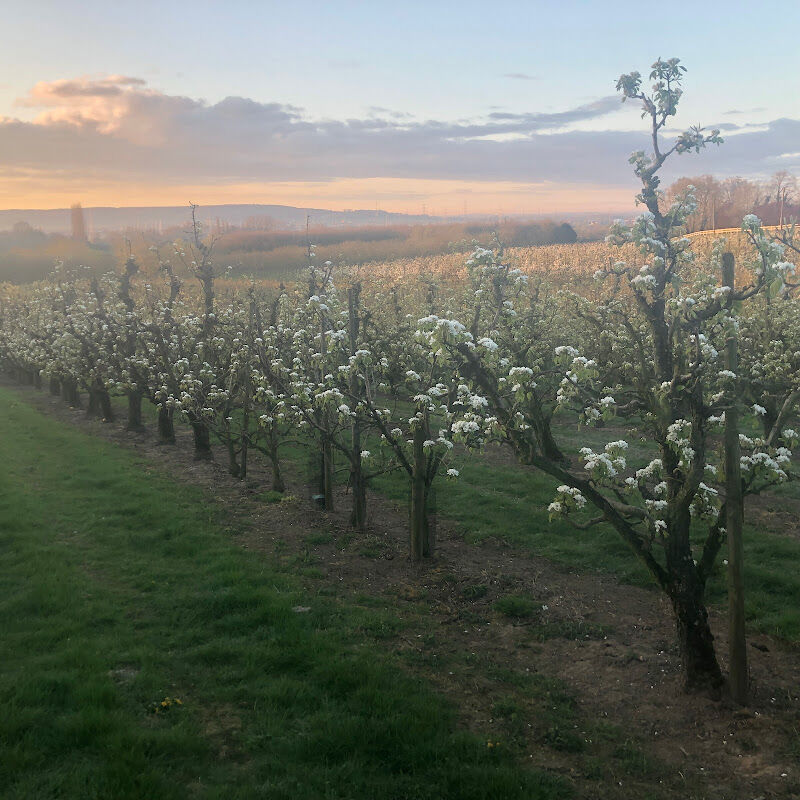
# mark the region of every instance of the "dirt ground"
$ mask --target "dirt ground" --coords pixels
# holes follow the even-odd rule
[[[269,489],[268,473],[255,459],[246,484],[230,477],[221,463],[192,461],[191,432],[179,425],[177,447],[158,446],[152,428],[141,435],[125,432],[123,422],[103,424],[42,391],[4,383],[32,405],[58,418],[136,451],[175,478],[196,484],[229,510],[232,530],[241,546],[290,566],[303,577],[314,600],[330,594],[386,610],[400,622],[378,643],[397,652],[415,673],[423,676],[454,701],[465,726],[489,738],[487,746],[509,746],[530,763],[565,775],[581,798],[690,798],[714,800],[800,799],[800,648],[760,635],[750,636],[751,704],[745,709],[681,693],[679,661],[670,610],[658,593],[620,584],[603,575],[575,573],[499,542],[470,545],[456,526],[437,519],[437,554],[430,562],[415,566],[407,558],[406,510],[374,494],[369,497],[370,531],[359,536],[348,528],[349,499],[341,489],[335,513],[316,510],[299,475],[287,470],[288,499],[270,504],[259,496]],[[577,701],[573,730],[589,747],[552,742],[537,722],[549,695],[526,690],[526,676],[540,677],[539,686],[562,684]],[[499,613],[492,607],[499,597],[511,594],[534,598],[537,612],[520,620]],[[797,527],[797,517],[761,504],[757,513],[768,525]],[[720,657],[724,662],[726,621],[718,609],[711,614]],[[601,742],[604,730],[612,730],[607,748]]]

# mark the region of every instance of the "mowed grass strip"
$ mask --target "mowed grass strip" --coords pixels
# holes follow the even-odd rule
[[[559,780],[518,767],[508,753],[456,728],[454,709],[357,632],[369,627],[371,611],[304,595],[300,583],[234,544],[221,525],[219,509],[198,490],[172,481],[124,449],[95,439],[38,413],[6,390],[0,390],[0,795],[4,798],[158,799],[163,798],[466,798],[561,798],[570,794]]]

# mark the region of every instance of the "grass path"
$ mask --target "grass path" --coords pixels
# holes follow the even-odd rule
[[[300,583],[230,541],[216,507],[199,490],[174,482],[126,451],[43,416],[5,390],[0,390],[0,771],[0,798],[153,799],[167,798],[315,798],[464,798],[560,798],[568,794],[557,780],[518,768],[506,753],[486,749],[485,742],[455,729],[453,711],[444,701],[357,634],[371,611],[304,597]]]

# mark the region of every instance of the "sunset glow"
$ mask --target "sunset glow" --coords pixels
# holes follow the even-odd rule
[[[192,201],[200,205],[223,204],[278,204],[302,207],[321,207],[337,210],[378,208],[388,212],[442,216],[469,214],[548,214],[554,209],[563,212],[595,211],[609,213],[628,211],[632,206],[630,189],[617,187],[499,182],[441,181],[385,178],[332,180],[327,182],[242,183],[228,184],[189,184],[179,187],[125,182],[123,203],[119,183],[97,180],[66,181],[58,177],[19,176],[5,179],[0,184],[0,208],[65,208],[79,197],[84,206],[143,206],[184,205]]]
[[[444,4],[361,4],[314,4],[304,13],[276,4],[159,4],[144,2],[134,18],[117,8],[91,2],[77,16],[65,4],[47,3],[44,14],[18,8],[6,16],[18,34],[0,56],[6,83],[0,84],[0,206],[10,208],[62,207],[79,200],[86,205],[181,205],[189,199],[201,203],[270,203],[442,214],[607,212],[631,208],[633,187],[627,167],[628,154],[643,145],[637,109],[619,102],[612,77],[640,60],[632,24],[589,3],[573,2],[558,8],[506,2],[503,13],[486,18],[478,4],[465,3],[456,20]],[[742,81],[720,80],[717,55],[724,42],[767,23],[768,12],[745,22],[744,15],[695,8],[692,26],[681,26],[679,14],[659,27],[649,48],[670,50],[677,35],[697,93],[687,101],[680,126],[699,120],[722,130],[727,147],[708,156],[703,169],[721,175],[763,176],[799,165],[800,112],[798,96],[779,91],[773,75],[800,68],[795,49],[753,51],[752,69]],[[220,56],[201,60],[171,38],[176,31],[179,41],[207,41]],[[36,33],[41,58],[29,59],[21,44]],[[480,43],[487,34],[504,43],[487,54]],[[781,19],[799,13],[779,3]],[[569,57],[559,41],[580,45]],[[484,22],[477,28],[468,21],[477,13]],[[147,53],[160,53],[157,66]]]

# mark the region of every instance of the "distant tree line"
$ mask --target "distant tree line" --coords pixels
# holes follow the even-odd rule
[[[314,228],[307,231],[288,231],[236,230],[221,236],[217,245],[217,253],[224,254],[238,251],[251,252],[267,251],[281,247],[294,246],[306,249],[310,236],[312,241],[319,246],[330,246],[354,241],[373,242],[407,238],[410,226],[396,227],[378,227],[372,226],[353,228]]]
[[[500,219],[492,222],[472,223],[459,222],[424,225],[345,227],[339,228],[315,226],[306,231],[281,231],[264,227],[253,229],[210,226],[217,256],[231,266],[234,275],[248,275],[281,280],[290,279],[307,264],[307,244],[313,240],[320,258],[339,264],[360,265],[455,252],[470,253],[476,244],[489,245],[496,237],[506,246],[533,246],[576,243],[578,235],[571,225],[550,220],[533,221]],[[22,283],[44,279],[58,261],[69,267],[84,266],[97,273],[110,269],[114,258],[133,251],[145,262],[150,247],[163,248],[185,238],[187,230],[180,227],[145,231],[131,229],[105,234],[102,241],[89,242],[58,234],[47,234],[21,221],[10,231],[0,232],[0,281]]]
[[[502,242],[509,246],[530,246],[560,244],[570,244],[577,241],[578,236],[574,228],[568,223],[557,223],[551,220],[532,222],[504,222],[500,225],[494,226],[484,224],[467,226],[467,233],[479,239],[484,239],[496,231]]]
[[[687,224],[688,232],[723,228],[738,227],[745,215],[753,213],[766,225],[788,224],[793,220],[800,218],[800,199],[797,177],[786,171],[778,171],[767,180],[760,181],[737,177],[718,179],[711,175],[679,178],[667,190],[667,199],[671,200],[685,192],[690,185],[694,186],[698,209],[689,217]]]
[[[44,279],[52,272],[56,263],[60,262],[73,267],[81,265],[100,272],[110,269],[114,263],[114,256],[108,243],[89,243],[85,241],[76,241],[72,237],[61,234],[48,234],[22,221],[14,224],[11,230],[0,231],[0,282],[23,283]]]

